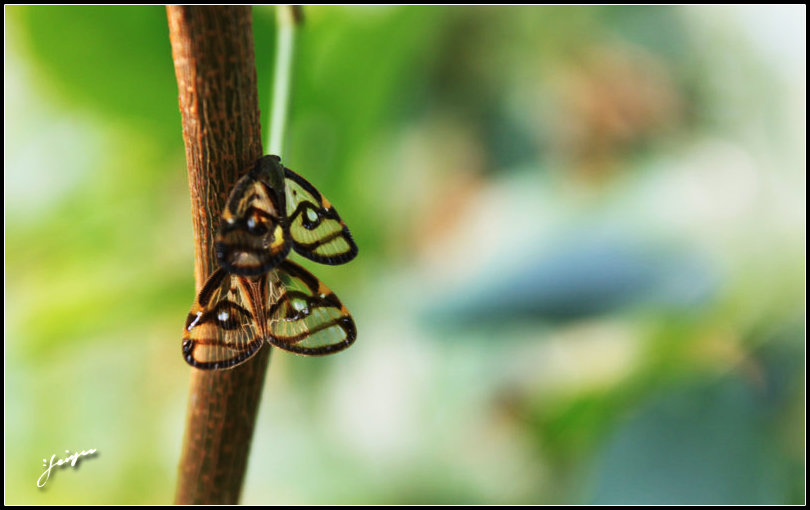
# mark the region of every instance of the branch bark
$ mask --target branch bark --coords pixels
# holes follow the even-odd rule
[[[167,11],[173,57],[177,79],[190,188],[195,249],[195,278],[198,292],[217,264],[212,241],[223,203],[236,180],[262,155],[251,11],[250,7],[168,6]],[[175,503],[182,504],[234,504],[238,502],[256,416],[271,349],[265,348],[243,365],[224,371],[192,370],[185,437],[181,456]]]

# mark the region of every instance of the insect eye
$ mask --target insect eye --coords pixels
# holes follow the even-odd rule
[[[322,217],[320,213],[315,208],[307,207],[304,215],[302,215],[302,226],[305,228],[310,230],[316,228],[321,222]]]
[[[294,310],[300,315],[304,316],[309,314],[309,309],[307,301],[304,299],[296,298],[291,300],[291,305]]]
[[[249,233],[253,235],[264,235],[268,230],[268,229],[264,222],[255,215],[252,215],[247,218],[246,222],[246,227]]]
[[[223,303],[214,310],[214,318],[218,326],[226,330],[233,330],[240,326],[241,323],[240,318],[241,312],[238,310],[232,307],[227,303]]]

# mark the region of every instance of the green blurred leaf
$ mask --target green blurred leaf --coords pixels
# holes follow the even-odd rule
[[[169,137],[164,143],[176,144],[180,138],[180,121],[166,15],[164,6],[30,6],[11,11],[19,17],[29,49],[42,77],[38,84],[50,94],[61,98],[70,106],[90,109],[105,117],[133,123],[157,138]]]

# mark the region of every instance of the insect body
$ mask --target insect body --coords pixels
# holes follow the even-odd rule
[[[187,318],[183,337],[182,350],[184,358],[190,365],[202,369],[221,369],[233,367],[247,360],[261,348],[265,341],[284,350],[303,355],[326,355],[345,349],[355,341],[356,329],[352,317],[334,293],[304,268],[286,259],[273,270],[257,277],[244,277],[227,273],[221,268],[212,274],[200,292]]]
[[[291,248],[303,256],[319,263],[334,265],[346,263],[356,256],[357,248],[348,229],[333,206],[306,180],[282,165],[278,156],[269,155],[259,159],[251,170],[237,182],[226,203],[215,241],[215,248],[219,263],[227,272],[242,276],[256,276],[267,272],[287,257]]]
[[[190,365],[202,369],[221,369],[233,367],[249,359],[267,342],[287,351],[305,355],[325,355],[345,349],[355,341],[356,329],[352,317],[333,292],[304,268],[286,259],[291,249],[316,262],[333,265],[346,263],[356,256],[357,248],[349,231],[332,205],[307,181],[282,165],[279,156],[261,157],[251,170],[236,183],[225,205],[215,240],[215,250],[221,267],[211,275],[198,295],[185,324],[182,347],[183,357]]]

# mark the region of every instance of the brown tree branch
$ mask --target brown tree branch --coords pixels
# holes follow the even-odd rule
[[[191,195],[195,253],[195,278],[198,292],[217,264],[212,240],[223,203],[235,182],[262,154],[251,14],[250,7],[168,6],[167,11],[173,57],[177,79]],[[265,348],[243,365],[224,371],[192,370],[185,438],[179,468],[176,504],[232,504],[238,502],[270,349]]]

